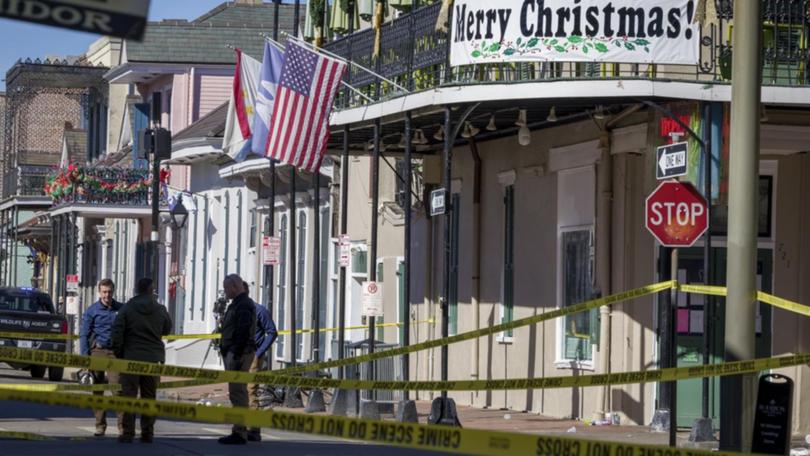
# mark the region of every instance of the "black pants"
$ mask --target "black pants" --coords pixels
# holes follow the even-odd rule
[[[121,388],[121,396],[145,399],[155,399],[157,388],[159,381],[159,377],[151,376],[124,374],[120,374]],[[123,413],[123,424],[122,435],[128,437],[134,437],[135,431],[135,414],[131,413]],[[154,433],[155,416],[151,416],[141,415],[141,436],[152,437]]]

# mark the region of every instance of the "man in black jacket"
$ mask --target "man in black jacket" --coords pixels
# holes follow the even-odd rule
[[[248,372],[255,356],[256,346],[254,337],[256,332],[257,319],[255,306],[244,288],[243,279],[234,273],[225,277],[223,287],[226,297],[233,300],[226,311],[223,321],[220,346],[225,370]],[[234,407],[248,407],[248,394],[247,385],[243,383],[229,383],[229,398]],[[226,444],[245,444],[247,440],[247,428],[243,425],[234,424],[231,435],[219,439],[219,443]]]
[[[112,331],[112,345],[116,358],[155,363],[165,363],[165,347],[161,337],[170,334],[172,327],[172,321],[165,307],[158,303],[153,293],[153,281],[149,278],[141,278],[136,285],[136,296],[129,300],[116,317]],[[146,375],[120,374],[121,396],[128,397],[137,397],[155,400],[159,377]],[[122,443],[132,443],[135,432],[135,413],[124,413],[122,433],[117,440]],[[141,415],[141,442],[146,443],[153,443],[155,417]]]

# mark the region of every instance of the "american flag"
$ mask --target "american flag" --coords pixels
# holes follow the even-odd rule
[[[287,42],[285,55],[268,137],[266,156],[311,172],[316,172],[320,167],[329,136],[328,122],[335,94],[346,69],[344,62],[316,53],[294,42]]]

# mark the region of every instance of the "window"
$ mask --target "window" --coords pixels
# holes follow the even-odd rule
[[[557,172],[557,306],[563,308],[589,300],[593,295],[594,229],[596,214],[596,178],[594,162],[599,155],[599,150],[594,143],[585,143],[552,151],[552,158],[560,167]],[[561,368],[591,368],[593,360],[592,348],[598,325],[595,321],[598,310],[568,316],[557,320],[557,359]]]
[[[368,261],[367,254],[367,250],[364,248],[353,248],[351,257],[352,261],[351,268],[352,274],[357,274],[365,276],[368,272],[367,261]]]
[[[0,294],[0,310],[7,311],[38,313],[48,313],[53,314],[55,311],[52,303],[49,297],[45,293],[28,292],[23,291],[18,293],[4,290]]]
[[[451,223],[449,280],[448,306],[449,334],[453,335],[457,334],[458,328],[458,289],[459,267],[459,238],[460,196],[458,193],[454,193],[451,198]]]
[[[594,254],[593,243],[593,232],[591,227],[565,229],[561,234],[562,284],[562,306],[566,307],[584,302],[591,298]],[[563,358],[567,360],[586,361],[592,360],[592,333],[597,328],[592,320],[596,311],[591,311],[565,316],[563,326],[564,339],[563,350]]]
[[[287,240],[287,226],[288,220],[286,214],[281,217],[278,230],[280,241],[280,257],[281,261],[278,270],[276,285],[278,291],[276,303],[277,315],[276,322],[278,331],[286,330],[286,284]],[[284,347],[287,335],[279,335],[276,342],[277,359],[285,359],[285,352]]]
[[[296,288],[296,324],[294,325],[296,329],[304,329],[302,322],[308,321],[304,317],[304,300],[306,280],[307,230],[307,217],[306,212],[302,211],[298,213],[297,238],[297,251]],[[304,335],[297,337],[296,359],[303,360],[304,344]]]
[[[501,312],[501,323],[507,323],[513,321],[514,291],[514,185],[505,185],[504,204],[504,246],[503,269],[502,301]],[[509,330],[504,332],[504,337],[512,337],[513,331]]]
[[[249,248],[255,248],[257,244],[257,230],[258,216],[256,208],[250,210],[250,214],[251,220],[250,225],[249,244]]]

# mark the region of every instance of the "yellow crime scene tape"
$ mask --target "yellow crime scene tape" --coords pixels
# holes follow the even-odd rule
[[[810,353],[783,356],[717,364],[631,372],[577,376],[491,380],[435,381],[411,381],[407,382],[358,380],[349,380],[283,375],[281,371],[259,372],[226,371],[185,367],[107,358],[83,356],[8,347],[0,347],[0,361],[82,368],[92,370],[102,370],[126,374],[181,377],[193,378],[187,382],[201,381],[211,383],[255,383],[314,388],[341,388],[345,389],[451,391],[566,388],[667,381],[760,372],[764,370],[810,364]]]
[[[805,305],[766,293],[762,291],[757,291],[756,299],[761,302],[785,310],[805,316],[810,316],[810,306]],[[727,287],[717,286],[698,285],[678,284],[678,290],[687,293],[693,293],[718,296],[727,296]]]
[[[0,338],[26,339],[45,340],[75,340],[81,336],[69,334],[51,334],[20,332],[0,332]],[[192,334],[170,335],[163,337],[164,340],[210,339],[218,339],[222,336],[218,333],[210,333],[208,334]],[[404,323],[398,322],[396,323],[384,323],[375,325],[377,328],[396,327],[401,327]],[[296,334],[307,334],[316,332],[311,328],[302,329],[296,330]],[[349,330],[368,329],[367,325],[361,326],[353,326],[345,327],[345,330]],[[321,328],[320,332],[336,332],[340,328]],[[429,319],[415,322],[413,324],[435,323],[433,319]],[[282,330],[277,332],[280,335],[287,335],[291,334],[291,330]]]
[[[0,431],[0,439],[24,440],[37,441],[43,441],[56,440],[53,438],[38,434],[26,432],[4,431]]]
[[[117,391],[121,389],[121,384],[108,384],[110,383],[88,385],[76,384],[54,383],[43,383],[41,384],[0,384],[0,388],[7,389],[25,391],[51,392],[58,391],[83,392],[110,391]],[[176,389],[213,384],[218,383],[206,380],[190,379],[192,380],[181,380],[162,382],[158,383],[158,389]]]
[[[338,380],[289,376],[293,373],[343,365],[349,365],[422,350],[471,339],[567,315],[677,287],[677,281],[668,281],[585,302],[539,315],[442,339],[372,354],[297,368],[280,370],[267,373],[252,373],[189,368],[176,366],[92,357],[52,352],[0,347],[0,360],[6,361],[81,368],[135,374],[180,377],[187,377],[208,382],[259,383],[305,387],[322,388],[421,390],[465,390],[510,389],[586,386],[586,379],[592,378],[597,382],[592,385],[605,385],[604,381],[629,382],[650,376],[647,381],[664,381],[664,374],[668,380],[701,377],[708,374],[695,371],[690,375],[688,371],[680,371],[676,368],[670,372],[650,371],[614,374],[607,380],[594,376],[583,376],[568,380],[564,378],[542,379],[485,380],[456,382],[378,382],[351,380]],[[780,358],[770,358],[766,360],[751,360],[756,364],[748,365],[730,363],[708,366],[717,369],[717,375],[752,372],[777,367],[785,367]],[[692,287],[692,292],[721,293],[717,287],[685,286],[680,288]],[[793,359],[794,365],[807,363]],[[723,374],[722,366],[727,366],[727,373]],[[624,381],[619,375],[628,375]],[[776,362],[775,366],[766,362]]]
[[[214,424],[227,424],[232,423],[311,435],[315,435],[422,450],[473,455],[512,456],[516,454],[589,456],[597,454],[607,456],[643,456],[650,455],[673,456],[689,456],[732,455],[736,453],[639,444],[558,437],[443,426],[366,420],[322,415],[310,415],[269,410],[253,410],[235,407],[212,407],[163,401],[141,400],[131,398],[8,390],[0,389],[0,400],[35,402],[50,405],[109,410]]]
[[[591,300],[545,313],[460,334],[441,339],[433,340],[411,345],[340,360],[328,361],[283,369],[276,372],[287,374],[312,371],[361,363],[426,350],[499,333],[505,331],[531,325],[545,321],[590,310],[606,305],[646,296],[670,289],[677,285],[677,281],[667,281],[630,290],[601,298]]]

